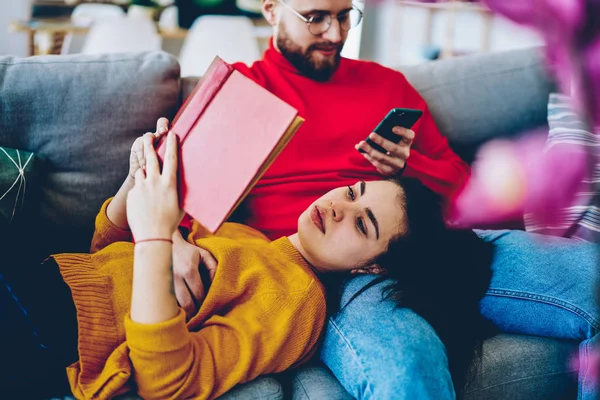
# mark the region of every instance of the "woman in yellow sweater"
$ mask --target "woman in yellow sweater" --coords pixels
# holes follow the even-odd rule
[[[307,360],[314,352],[325,321],[326,311],[325,291],[319,280],[321,274],[348,271],[378,273],[383,270],[376,260],[384,260],[390,245],[410,232],[405,217],[406,191],[396,182],[359,182],[353,186],[336,189],[319,199],[299,217],[297,234],[271,242],[258,232],[243,225],[227,224],[214,236],[195,223],[187,240],[212,253],[219,263],[216,272],[202,283],[209,289],[197,313],[188,319],[177,303],[173,285],[171,237],[181,218],[176,190],[177,150],[176,138],[169,133],[166,159],[161,173],[153,144],[154,134],[146,134],[134,146],[142,144],[145,160],[131,159],[130,173],[115,197],[106,201],[98,214],[90,254],[60,254],[53,257],[70,292],[68,297],[58,283],[48,292],[57,279],[51,276],[52,264],[44,267],[46,291],[57,303],[53,313],[68,321],[76,311],[76,324],[69,324],[35,332],[44,349],[59,354],[47,369],[52,372],[62,362],[66,367],[70,388],[76,397],[106,399],[128,392],[136,392],[144,398],[171,399],[193,398],[210,399],[220,396],[237,384],[251,380],[262,374],[280,372]],[[1,384],[28,381],[23,375],[33,370],[14,368],[0,379]],[[23,351],[4,357],[3,365],[23,364]]]

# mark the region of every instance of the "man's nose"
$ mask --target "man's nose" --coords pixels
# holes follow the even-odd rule
[[[334,17],[332,20],[331,26],[329,28],[324,34],[323,32],[323,38],[333,43],[340,43],[342,39],[342,34],[341,25],[338,19]]]

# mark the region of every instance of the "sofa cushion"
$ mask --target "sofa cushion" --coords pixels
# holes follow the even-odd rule
[[[268,375],[266,376],[261,376],[251,381],[238,385],[228,392],[217,399],[222,400],[250,400],[254,399],[259,400],[280,400],[284,398],[282,387],[281,384],[272,376]]]
[[[32,153],[0,146],[0,225],[12,225],[13,227],[31,216],[31,208],[35,203],[37,192],[37,178],[39,174],[38,165],[39,161],[36,156]]]
[[[492,400],[496,399],[527,400],[548,400],[577,399],[577,372],[569,362],[572,356],[576,355],[578,347],[577,342],[538,337],[519,335],[501,334],[484,341],[481,364],[477,365],[465,392],[464,400]]]
[[[291,390],[292,388],[291,399],[294,400],[332,399],[341,400],[350,400],[354,399],[343,387],[328,368],[319,362],[314,365],[306,365],[290,372],[292,380]]]
[[[0,146],[23,149],[38,154],[47,160],[47,170],[41,186],[41,220],[55,229],[85,229],[91,233],[95,216],[105,198],[114,194],[127,173],[129,151],[134,138],[146,132],[155,130],[155,121],[162,116],[173,117],[179,103],[179,67],[176,58],[161,52],[94,56],[84,55],[56,56],[43,56],[24,58],[0,56]]]

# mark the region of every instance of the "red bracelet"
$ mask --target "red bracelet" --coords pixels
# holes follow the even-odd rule
[[[172,239],[162,238],[148,238],[150,239],[137,240],[136,239],[135,244],[140,244],[138,243],[157,241],[164,242],[168,242],[172,244],[174,244],[173,243]]]

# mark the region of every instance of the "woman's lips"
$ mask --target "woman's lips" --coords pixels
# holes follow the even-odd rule
[[[321,210],[316,206],[312,209],[312,210],[310,214],[311,219],[314,224],[324,233],[325,233],[325,224]]]

